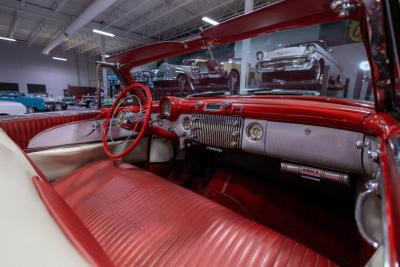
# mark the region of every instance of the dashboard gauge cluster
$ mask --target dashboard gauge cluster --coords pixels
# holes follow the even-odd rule
[[[161,107],[160,112],[161,110],[161,115],[162,117],[167,119],[171,117],[172,111],[172,104],[170,100],[166,98],[167,99],[163,99],[163,101],[161,103]]]

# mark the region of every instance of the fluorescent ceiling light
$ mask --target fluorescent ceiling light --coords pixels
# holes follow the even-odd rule
[[[53,60],[64,61],[69,61],[65,58],[55,57],[52,57]]]
[[[208,23],[214,26],[219,24],[220,23],[210,18],[206,17],[202,17],[202,19],[203,21]]]
[[[371,70],[370,65],[368,61],[362,61],[361,63],[360,61],[359,68],[363,71],[369,71]]]
[[[2,37],[0,37],[0,40],[10,41],[11,42],[15,42],[16,40],[17,39]]]
[[[95,29],[91,30],[95,33],[111,37],[115,37],[115,35],[111,33]]]
[[[107,54],[103,56],[106,58],[109,58],[111,56]]]

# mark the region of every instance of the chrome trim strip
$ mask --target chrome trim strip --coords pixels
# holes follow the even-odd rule
[[[375,92],[376,106],[378,110],[384,110],[390,102],[389,100],[392,96],[392,87],[388,65],[387,42],[385,27],[384,8],[381,1],[377,0],[362,0],[366,11],[366,17],[368,32],[369,33],[368,40],[370,44],[370,53],[372,61],[371,71],[376,88]]]
[[[303,177],[304,176],[308,178],[310,178],[310,177],[314,180],[328,180],[340,183],[346,185],[348,185],[350,180],[349,175],[341,173],[315,168],[294,164],[289,163],[281,162],[281,171],[297,174]]]
[[[381,217],[382,229],[383,237],[384,257],[384,267],[390,267],[390,255],[388,237],[386,214],[385,204],[386,202],[385,189],[385,185],[382,178],[383,178],[381,174],[378,175],[379,179],[381,179],[380,187],[381,203]]]
[[[97,144],[101,144],[102,142],[102,140],[96,140],[98,141],[81,142],[70,144],[65,144],[53,146],[49,146],[30,148],[24,149],[24,152],[27,153],[37,152],[49,150],[53,149],[64,148],[70,148],[77,147],[85,145]],[[109,140],[109,143],[115,143],[120,142],[125,140],[127,138],[122,137],[121,138],[117,138],[113,140],[114,141]],[[129,138],[132,140],[135,138]]]

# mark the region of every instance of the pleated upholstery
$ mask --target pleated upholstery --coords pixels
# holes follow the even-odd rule
[[[71,114],[67,114],[55,115],[50,113],[46,114],[35,115],[39,117],[26,117],[7,119],[0,120],[0,126],[7,134],[21,149],[25,149],[32,138],[43,131],[50,128],[60,125],[73,122],[97,118],[98,114],[97,112],[89,112],[91,113]]]
[[[54,187],[99,243],[116,266],[294,266],[335,266],[334,263],[301,244],[287,238],[283,235],[247,219],[203,197],[165,180],[151,173],[121,162],[107,160],[94,163],[78,170],[71,175],[55,183]]]

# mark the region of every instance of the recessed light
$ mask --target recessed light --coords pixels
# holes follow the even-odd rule
[[[8,41],[13,42],[17,41],[16,40],[16,39],[4,37],[0,37],[0,40]]]
[[[68,61],[68,59],[64,58],[56,57],[52,57],[53,60],[64,61]]]
[[[210,18],[206,17],[202,17],[202,19],[203,21],[208,23],[214,26],[219,24],[220,23]]]
[[[111,33],[95,29],[91,30],[95,33],[111,37],[115,37],[115,35]]]

